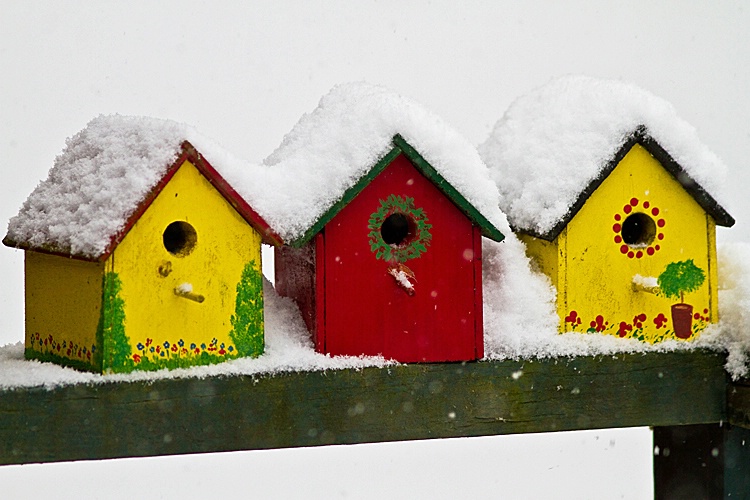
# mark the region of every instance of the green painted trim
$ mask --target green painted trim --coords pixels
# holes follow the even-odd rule
[[[425,160],[401,135],[397,134],[393,139],[393,149],[377,162],[375,166],[357,181],[354,186],[348,189],[341,198],[312,225],[301,237],[290,242],[289,245],[296,248],[301,248],[317,234],[346,206],[360,193],[381,173],[387,168],[398,155],[403,153],[421,173],[437,187],[444,194],[475,224],[480,228],[483,236],[499,242],[504,239],[504,235],[491,223]]]
[[[357,183],[346,191],[339,201],[338,201],[315,222],[301,237],[290,242],[289,245],[296,248],[301,248],[317,234],[322,231],[325,226],[329,222],[376,178],[402,151],[397,148],[393,148],[390,152],[383,157],[373,168],[357,181]]]
[[[443,192],[473,223],[479,227],[483,236],[498,242],[504,240],[504,235],[491,223],[459,192],[444,178],[410,145],[400,135],[396,135],[393,140],[394,144],[403,151],[419,171]]]

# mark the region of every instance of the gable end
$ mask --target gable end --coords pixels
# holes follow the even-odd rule
[[[284,243],[281,238],[265,221],[231,186],[200,153],[194,146],[185,140],[181,145],[181,151],[177,159],[173,162],[159,181],[141,201],[131,214],[122,228],[118,232],[111,236],[109,243],[102,253],[93,257],[71,254],[68,249],[53,247],[36,247],[24,242],[17,242],[6,236],[2,242],[6,246],[48,254],[62,256],[85,261],[103,262],[107,259],[133,226],[141,217],[172,178],[180,167],[187,161],[191,162],[208,181],[233,208],[237,211],[240,216],[260,234],[263,242],[278,247]]]
[[[397,134],[392,138],[393,148],[350,188],[346,190],[343,196],[326,211],[301,237],[288,244],[299,249],[317,234],[374,179],[388,167],[398,155],[403,154],[408,158],[418,171],[432,183],[464,213],[471,222],[479,227],[483,236],[499,242],[504,239],[504,235],[491,223],[462,195],[429,164],[401,135]]]
[[[648,151],[674,178],[685,190],[715,221],[717,225],[728,227],[733,226],[735,222],[734,218],[701,186],[672,157],[649,133],[645,126],[639,126],[628,138],[598,176],[583,189],[564,217],[550,230],[544,233],[539,233],[529,230],[520,230],[526,234],[552,242],[575,216],[590,197],[619,164],[633,147],[638,144]]]

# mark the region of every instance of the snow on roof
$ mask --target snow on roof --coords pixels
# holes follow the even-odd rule
[[[97,259],[107,254],[115,237],[125,230],[130,219],[150,193],[154,190],[183,151],[183,143],[187,141],[215,163],[202,169],[204,175],[216,177],[213,166],[218,172],[238,170],[252,175],[252,167],[234,158],[212,141],[201,135],[191,127],[172,121],[146,117],[111,115],[96,117],[81,131],[66,141],[66,147],[56,159],[47,179],[39,184],[24,203],[18,214],[9,221],[6,244],[68,255],[86,259]],[[250,217],[268,236],[273,234],[249,207],[244,206],[238,199],[243,217]],[[233,195],[231,186],[216,185],[224,195]]]
[[[648,132],[701,187],[716,198],[727,169],[719,158],[700,142],[696,130],[679,117],[671,104],[634,85],[618,81],[603,80],[582,76],[568,76],[554,79],[545,85],[515,100],[495,126],[488,139],[478,149],[500,191],[500,205],[514,228],[540,235],[550,232],[568,213],[582,191],[595,180],[630,136],[641,126],[645,126]]]
[[[248,201],[280,235],[286,241],[298,240],[353,186],[393,148],[393,137],[399,134],[482,215],[501,232],[508,232],[506,219],[497,206],[498,192],[475,147],[442,120],[416,103],[383,87],[364,83],[351,83],[337,86],[324,96],[315,110],[303,116],[273,153],[265,159],[256,178],[263,181],[247,185],[248,178],[239,171],[227,178]]]
[[[177,157],[183,140],[196,134],[189,127],[174,122],[150,118],[113,115],[96,117],[80,132],[66,141],[66,147],[56,159],[47,179],[39,184],[24,203],[18,215],[9,220],[7,239],[16,244],[89,258],[96,258],[104,252],[112,237],[124,227],[129,217],[148,193],[154,188]]]

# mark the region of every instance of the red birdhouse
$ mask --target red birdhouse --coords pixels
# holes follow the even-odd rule
[[[402,362],[438,362],[474,360],[483,357],[482,282],[482,235],[501,242],[503,234],[411,146],[398,134],[393,140],[392,149],[379,161],[292,245],[276,249],[276,286],[279,293],[295,300],[313,337],[317,351],[334,355],[379,355]]]

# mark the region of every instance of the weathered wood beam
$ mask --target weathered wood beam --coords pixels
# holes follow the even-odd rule
[[[730,422],[734,425],[750,429],[750,380],[744,380],[730,385],[728,389],[728,417]]]
[[[654,500],[687,499],[728,499],[747,498],[750,493],[750,430],[725,423],[659,427],[654,428],[653,436],[655,448],[654,459]]]
[[[40,388],[0,391],[0,464],[11,464],[325,445],[635,426],[667,426],[725,421],[727,417],[727,378],[723,367],[725,356],[709,352],[695,351],[520,361],[414,365],[337,371],[290,373],[271,376],[245,376],[68,386],[49,391]]]

